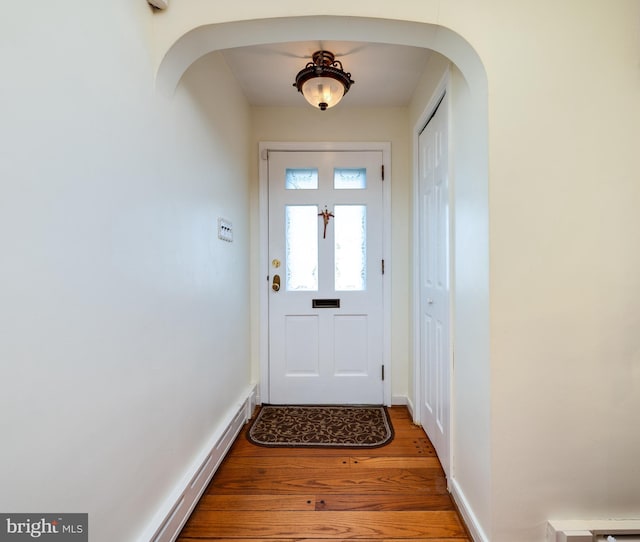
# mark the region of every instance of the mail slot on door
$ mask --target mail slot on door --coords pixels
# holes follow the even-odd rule
[[[340,299],[312,299],[312,308],[340,308]]]

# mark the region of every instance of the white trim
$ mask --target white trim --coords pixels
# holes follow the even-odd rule
[[[270,273],[268,259],[268,224],[269,220],[268,213],[268,149],[276,147],[260,142],[259,147],[259,245],[259,277],[257,286],[259,294],[259,304],[258,308],[259,316],[259,342],[258,346],[259,364],[259,404],[269,403],[269,367],[268,363],[269,345],[268,323],[269,319],[268,290],[269,282],[268,278]]]
[[[469,531],[474,542],[489,542],[489,539],[483,530],[478,520],[469,504],[467,499],[458,483],[456,479],[452,478],[449,483],[451,494]]]
[[[382,151],[385,178],[383,184],[383,257],[385,261],[385,273],[383,277],[383,345],[382,362],[385,367],[385,380],[383,384],[383,400],[385,405],[392,406],[391,387],[392,362],[391,351],[391,276],[392,272],[391,249],[391,142],[267,142],[259,143],[259,241],[259,317],[260,321],[259,342],[260,402],[269,403],[268,338],[268,290],[263,279],[269,275],[268,248],[268,167],[267,154],[269,150],[280,151]]]
[[[139,542],[174,542],[198,502],[202,494],[245,423],[249,418],[255,406],[256,390],[255,386],[243,393],[241,400],[232,407],[225,418],[213,434],[208,443],[198,455],[181,480],[167,498],[146,529],[138,539]]]

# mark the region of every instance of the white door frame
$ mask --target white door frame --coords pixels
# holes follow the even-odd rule
[[[445,93],[451,98],[451,91],[449,71],[448,69],[439,82],[428,104],[414,127],[413,134],[413,250],[414,257],[413,262],[413,333],[414,341],[413,345],[414,397],[413,414],[414,422],[421,425],[420,407],[422,400],[421,334],[420,315],[420,236],[419,161],[419,136],[432,116]],[[449,203],[450,212],[449,219],[449,240],[450,244],[449,257],[450,288],[449,299],[449,350],[450,388],[449,392],[450,404],[449,426],[448,431],[450,441],[448,462],[451,470],[448,475],[453,476],[453,442],[452,425],[454,405],[453,400],[453,347],[455,338],[454,317],[454,291],[455,287],[454,276],[454,231],[453,227],[455,210],[454,206],[453,187],[454,178],[452,165],[451,130],[451,115],[448,114],[448,139]],[[449,99],[449,109],[453,101]]]
[[[384,366],[385,376],[383,384],[383,400],[385,405],[391,406],[391,377],[392,373],[391,344],[391,200],[391,144],[387,142],[259,142],[259,278],[258,288],[259,296],[259,365],[260,369],[258,403],[269,403],[269,324],[268,299],[269,287],[268,278],[270,271],[268,256],[268,151],[382,151],[384,170],[382,213],[383,217],[383,258],[385,262],[385,269],[383,277],[383,343],[382,362]]]

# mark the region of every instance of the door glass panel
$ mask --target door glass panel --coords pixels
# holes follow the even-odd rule
[[[335,221],[335,289],[343,291],[361,291],[366,289],[366,215],[367,209],[365,205],[336,205],[334,209]]]
[[[366,189],[366,168],[334,168],[334,189]]]
[[[286,291],[317,291],[318,284],[318,207],[314,205],[287,205],[285,211],[286,263]]]
[[[291,169],[287,168],[285,178],[285,189],[289,190],[294,189],[318,189],[318,170],[313,168],[297,169]]]

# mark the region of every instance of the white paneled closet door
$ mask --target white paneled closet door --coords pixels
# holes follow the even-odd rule
[[[420,265],[420,348],[421,389],[420,420],[435,448],[445,472],[449,476],[450,460],[450,378],[451,366],[450,343],[450,266],[449,235],[448,129],[447,98],[446,94],[419,137]]]

